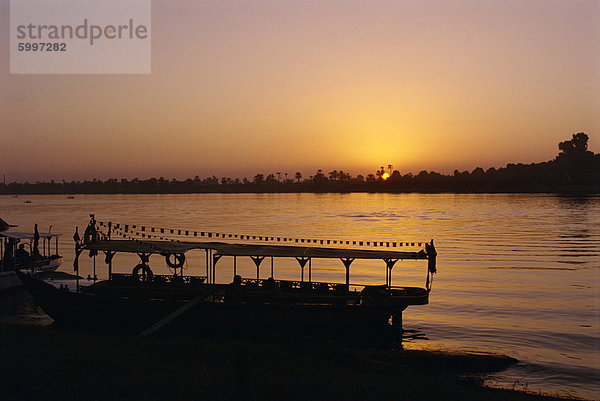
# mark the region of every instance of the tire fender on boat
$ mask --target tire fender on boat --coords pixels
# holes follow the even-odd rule
[[[172,253],[165,255],[166,264],[171,268],[175,269],[183,267],[183,266],[185,262],[186,258],[184,253]]]
[[[134,267],[132,271],[132,276],[137,279],[139,279],[139,275],[141,270],[143,272],[142,279],[143,282],[148,283],[152,282],[153,277],[153,273],[149,266],[148,265],[143,263],[140,263]]]

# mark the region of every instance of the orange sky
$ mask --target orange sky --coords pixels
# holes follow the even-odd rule
[[[7,174],[7,181],[159,176],[183,178],[210,175],[239,177],[278,172],[313,174],[316,169],[350,171],[353,175],[372,173],[380,166],[391,164],[403,173],[425,169],[448,173],[458,169],[498,167],[510,162],[542,162],[557,155],[557,143],[582,130],[590,136],[590,150],[600,153],[600,1],[340,1],[180,1],[152,1],[152,75],[9,75],[9,1],[0,0],[0,28],[2,32],[0,67],[0,173]]]

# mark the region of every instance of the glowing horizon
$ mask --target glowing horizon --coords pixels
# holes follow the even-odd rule
[[[147,177],[183,178],[212,176],[251,177],[258,173],[281,173],[312,175],[318,168],[366,175],[389,163],[403,174],[425,170],[443,173],[551,160],[558,154],[557,144],[582,131],[590,135],[589,150],[600,153],[600,44],[600,2],[527,1],[451,2],[440,1],[322,2],[315,1],[257,2],[178,1],[152,3],[152,75],[9,75],[7,39],[2,44],[0,94],[0,174],[6,174],[7,181],[68,180]],[[0,22],[7,28],[9,0],[0,0]]]

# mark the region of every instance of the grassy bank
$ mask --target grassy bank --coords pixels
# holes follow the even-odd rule
[[[50,327],[36,327],[0,324],[0,391],[3,399],[84,399],[93,400],[116,399],[309,400],[546,400],[550,398],[503,390],[483,388],[480,380],[460,378],[466,374],[475,374],[502,369],[515,361],[506,357],[459,355],[414,351],[388,351],[350,348],[322,340],[271,333],[250,332],[235,336],[196,336],[140,337],[118,334],[95,334]]]

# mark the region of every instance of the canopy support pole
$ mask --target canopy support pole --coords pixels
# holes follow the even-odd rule
[[[214,254],[212,257],[212,281],[214,285],[216,282],[216,265],[223,255],[221,254]]]
[[[109,264],[108,265],[108,279],[111,280],[112,276],[112,260],[114,256],[116,253],[116,251],[104,251],[105,255],[105,263]]]
[[[304,268],[306,264],[310,259],[309,257],[295,257],[295,258],[298,262],[301,268],[301,280],[303,283],[304,279]]]
[[[386,265],[386,285],[387,287],[391,287],[392,281],[392,270],[395,264],[399,259],[395,259],[388,258],[384,259],[383,260],[385,261]]]
[[[213,261],[213,253],[212,249],[209,249],[208,252],[208,281],[209,283],[213,283],[214,278]]]
[[[259,280],[259,269],[260,265],[264,259],[266,257],[264,256],[251,256],[251,258],[255,264],[257,269],[257,275],[256,279]]]
[[[340,258],[340,259],[344,265],[346,270],[346,285],[349,285],[350,277],[350,266],[355,259],[356,258]]]
[[[82,252],[83,252],[84,248],[80,247],[76,244],[75,247],[75,256],[73,264],[74,268],[74,270],[76,273],[76,291],[78,294],[79,290],[79,257]]]
[[[209,258],[209,249],[205,249],[206,259],[205,257],[206,271],[206,277],[207,283],[210,283]]]

